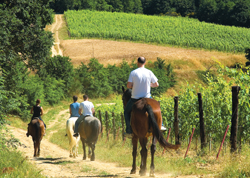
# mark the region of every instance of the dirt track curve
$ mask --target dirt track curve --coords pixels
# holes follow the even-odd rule
[[[23,153],[24,157],[43,171],[40,173],[47,177],[132,177],[140,177],[138,173],[134,175],[130,175],[131,167],[119,167],[114,163],[105,163],[97,160],[99,159],[97,157],[95,161],[86,160],[82,160],[82,153],[76,158],[69,158],[69,151],[61,148],[53,143],[49,142],[49,139],[54,132],[51,132],[44,137],[41,143],[41,153],[39,158],[33,158],[33,143],[31,137],[26,137],[26,130],[15,128],[11,126],[8,126],[12,134],[21,142],[21,146],[18,147],[18,150]],[[57,128],[62,128],[65,124],[65,122],[61,122],[59,123],[59,119],[65,121],[68,119],[68,114],[66,114],[69,110],[65,110],[60,112],[54,120],[47,124],[47,128],[50,128],[57,124],[61,125]],[[155,177],[171,177],[171,174],[156,174]],[[101,151],[97,144],[96,151]],[[148,173],[146,177],[148,177]],[[132,165],[132,159],[131,162]]]

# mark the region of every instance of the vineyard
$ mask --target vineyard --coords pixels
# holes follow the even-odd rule
[[[240,69],[232,69],[222,66],[218,66],[217,78],[210,74],[205,76],[208,86],[205,86],[197,84],[196,88],[189,86],[178,96],[179,100],[179,110],[178,114],[179,122],[179,131],[181,140],[188,140],[192,132],[192,128],[196,128],[193,136],[199,137],[200,133],[199,110],[198,98],[197,94],[198,92],[202,94],[204,119],[205,128],[208,139],[212,139],[220,142],[228,125],[231,125],[232,111],[232,86],[240,86],[239,99],[239,120],[238,137],[239,141],[249,141],[250,131],[249,133],[250,121],[249,123],[250,109],[249,93],[250,79],[249,74],[244,72]],[[121,117],[121,113],[123,113],[123,107],[121,98],[117,98],[117,105],[102,105],[97,107],[96,110],[99,110],[104,117],[106,111],[107,111],[109,120],[108,121],[108,128],[114,128],[112,119],[115,117],[115,129],[122,128]],[[174,97],[153,97],[160,102],[164,125],[169,128],[174,128]],[[226,139],[229,140],[230,132],[228,132]],[[174,130],[172,129],[171,137],[174,137]],[[107,128],[106,122],[105,124]]]
[[[250,29],[245,28],[217,25],[209,23],[201,22],[195,19],[179,17],[159,16],[149,16],[137,14],[102,12],[85,10],[79,11],[70,10],[65,12],[65,17],[67,22],[69,33],[72,38],[99,38],[104,39],[127,40],[137,42],[151,43],[163,45],[170,45],[184,47],[202,48],[202,49],[223,51],[230,52],[244,52],[245,48],[249,48],[250,44]]]

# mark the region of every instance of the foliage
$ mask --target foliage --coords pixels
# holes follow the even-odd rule
[[[79,68],[75,70],[76,78],[75,82],[77,86],[82,88],[81,93],[85,93],[91,97],[106,97],[112,93],[122,93],[122,86],[125,86],[127,83],[128,77],[131,71],[137,67],[135,63],[132,63],[131,66],[124,60],[119,66],[113,65],[109,65],[105,68],[99,63],[97,59],[91,59],[87,66],[82,63]],[[159,80],[160,87],[154,90],[152,88],[152,95],[159,95],[165,92],[168,88],[172,87],[175,83],[173,69],[170,65],[166,65],[164,60],[158,58],[156,62],[153,67],[147,67],[153,71]]]
[[[250,65],[250,48],[249,48],[245,49],[246,56],[245,54],[245,56],[248,61],[246,62],[246,66]]]
[[[199,130],[200,126],[199,121],[199,111],[198,98],[197,94],[198,92],[202,94],[203,113],[205,122],[205,129],[206,135],[210,135],[211,138],[217,140],[222,138],[227,127],[227,125],[231,125],[232,109],[232,96],[231,87],[235,85],[241,87],[239,94],[239,130],[238,139],[248,141],[250,136],[249,127],[250,103],[249,99],[250,91],[250,79],[249,72],[244,72],[240,69],[230,69],[221,65],[218,65],[217,75],[215,76],[208,73],[204,76],[207,82],[207,86],[199,84],[196,87],[189,85],[178,95],[178,111],[179,125],[180,139],[183,140],[189,138],[193,128],[195,128],[195,135],[199,137]],[[174,118],[174,99],[171,97],[154,96],[155,100],[160,101],[163,121],[164,125],[168,128],[173,128]],[[123,110],[122,102],[121,98],[117,98],[116,105],[103,105],[96,107],[96,111],[99,110],[104,114],[107,110],[109,113],[109,118],[112,118],[111,113],[112,111],[116,116],[120,115]],[[112,126],[112,120],[110,119],[108,123],[110,128]],[[227,139],[230,134],[230,130],[227,135]],[[122,124],[116,123],[117,127]],[[121,122],[120,120],[115,122]]]
[[[158,95],[158,96],[163,93],[169,88],[170,88],[174,85],[176,81],[175,80],[175,75],[173,71],[173,66],[172,68],[171,64],[166,65],[165,60],[160,59],[162,58],[157,58],[157,60],[158,61],[154,62],[154,67],[152,68],[150,68],[158,79],[159,87],[155,88],[152,88],[151,94],[154,95]]]
[[[180,17],[152,16],[148,16],[136,14],[101,12],[84,10],[82,11],[69,11],[65,12],[68,26],[71,37],[76,38],[94,38],[117,39],[142,42],[148,43],[167,44],[176,46],[187,47],[202,48],[210,50],[214,50],[232,52],[244,52],[246,48],[250,46],[250,38],[249,29],[218,25],[203,22],[193,19]]]
[[[142,9],[141,0],[80,0],[82,1],[76,0],[56,0],[52,2],[51,1],[50,6],[54,11],[58,13],[62,13],[67,10],[81,10],[85,9],[92,10],[105,11],[118,12],[137,13],[141,13]]]
[[[24,119],[28,117],[29,104],[34,99],[31,97],[36,97],[33,91],[28,75],[29,75],[28,68],[32,70],[39,70],[40,66],[45,62],[50,54],[50,49],[53,43],[52,33],[44,30],[45,25],[52,22],[52,11],[49,7],[49,0],[36,0],[32,1],[26,0],[11,0],[7,1],[3,1],[0,5],[0,17],[1,19],[0,24],[1,28],[0,33],[0,66],[1,74],[4,78],[3,83],[3,89],[7,92],[3,92],[3,98],[7,98],[8,101],[2,101],[5,105],[1,115],[9,113],[19,115]]]
[[[30,178],[34,177],[34,176],[38,178],[43,177],[40,173],[40,170],[38,170],[32,166],[31,165],[22,155],[21,152],[20,152],[15,149],[22,144],[16,139],[11,136],[5,134],[1,132],[0,135],[0,155],[1,159],[0,162],[0,166],[1,174],[0,172],[1,177],[14,177],[12,178],[19,177],[25,177]],[[7,140],[6,137],[11,137]]]
[[[28,0],[10,0],[0,4],[0,16],[1,20],[0,25],[2,27],[0,33],[0,57],[0,67],[3,67],[7,64],[14,64],[18,61],[24,61],[27,66],[32,69],[37,68],[43,63],[50,52],[50,48],[53,43],[52,33],[44,30],[45,25],[52,22],[52,11],[49,7],[49,0],[35,0],[31,2]]]
[[[225,1],[211,0],[202,0],[197,11],[197,16],[200,21],[204,21],[209,22],[216,23],[224,25],[228,25],[245,27],[249,28],[250,26],[250,11],[249,6],[250,8],[250,4],[249,0],[229,0]]]
[[[51,57],[47,60],[45,62],[37,73],[42,79],[44,81],[45,81],[48,75],[56,79],[57,80],[62,80],[64,83],[64,87],[63,89],[65,94],[69,94],[71,93],[73,89],[72,87],[74,80],[74,73],[73,66],[69,57],[63,57],[59,55],[57,56]]]

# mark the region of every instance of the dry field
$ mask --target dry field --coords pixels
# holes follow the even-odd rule
[[[139,56],[144,56],[149,61],[156,61],[157,57],[159,57],[165,60],[167,64],[171,63],[177,75],[177,83],[176,87],[168,91],[168,94],[173,95],[178,91],[181,86],[186,84],[186,82],[193,83],[198,79],[196,72],[198,70],[203,70],[212,69],[216,61],[217,61],[224,65],[229,66],[233,66],[236,62],[244,65],[246,61],[245,54],[223,53],[224,52],[189,49],[175,47],[154,45],[141,43],[137,43],[122,41],[118,41],[95,39],[70,39],[67,35],[67,29],[66,24],[63,18],[56,18],[58,19],[62,19],[63,21],[59,30],[60,46],[63,51],[63,55],[70,57],[72,62],[75,68],[82,63],[87,64],[91,58],[95,58],[99,60],[99,62],[105,66],[109,64],[113,65],[114,64],[118,65],[124,60],[130,63]],[[60,31],[62,33],[60,36]]]

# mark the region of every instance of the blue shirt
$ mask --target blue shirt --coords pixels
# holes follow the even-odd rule
[[[79,113],[78,114],[80,104],[77,102],[70,104],[71,112],[72,112],[71,117],[79,117],[80,116]]]

